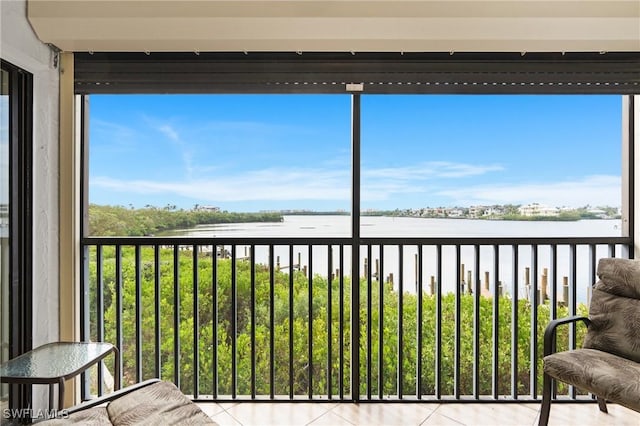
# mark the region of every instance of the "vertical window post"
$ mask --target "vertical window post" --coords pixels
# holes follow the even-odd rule
[[[360,398],[360,361],[359,357],[360,335],[360,296],[359,279],[360,223],[360,165],[361,111],[361,98],[359,94],[352,94],[352,180],[351,235],[352,239],[351,274],[351,355],[351,392],[353,402],[358,402]]]

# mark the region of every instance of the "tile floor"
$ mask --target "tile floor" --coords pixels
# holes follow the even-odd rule
[[[439,425],[454,426],[467,425],[532,426],[537,425],[540,404],[534,403],[514,404],[510,403],[363,403],[358,405],[349,403],[290,403],[213,402],[197,404],[220,426],[300,426],[304,425],[317,426],[383,425],[394,426],[410,426],[414,425],[429,426]],[[617,405],[609,404],[609,414],[600,413],[596,404],[576,404],[558,403],[552,404],[549,426],[596,426],[605,425],[636,426],[640,425],[640,414]]]

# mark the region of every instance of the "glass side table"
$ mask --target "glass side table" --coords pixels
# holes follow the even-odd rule
[[[53,386],[57,383],[59,387],[58,404],[58,410],[63,409],[65,386],[65,381],[83,372],[110,354],[114,353],[114,390],[120,389],[119,352],[115,346],[109,343],[93,342],[55,342],[40,346],[0,365],[0,382],[7,383],[13,383],[30,385],[35,384],[49,384],[49,409],[53,404]]]

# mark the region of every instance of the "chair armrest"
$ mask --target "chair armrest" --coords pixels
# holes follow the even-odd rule
[[[544,337],[544,356],[550,355],[556,351],[556,328],[561,325],[573,323],[580,321],[584,322],[587,327],[592,323],[589,318],[582,316],[572,316],[568,317],[560,318],[550,321],[545,330]]]

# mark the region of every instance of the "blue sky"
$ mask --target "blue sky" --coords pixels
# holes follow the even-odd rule
[[[349,95],[92,95],[90,99],[90,202],[100,204],[191,208],[196,204],[217,206],[228,211],[250,211],[287,209],[350,210],[351,102]],[[552,206],[621,205],[621,96],[474,95],[362,95],[362,209],[379,209],[538,203]]]

